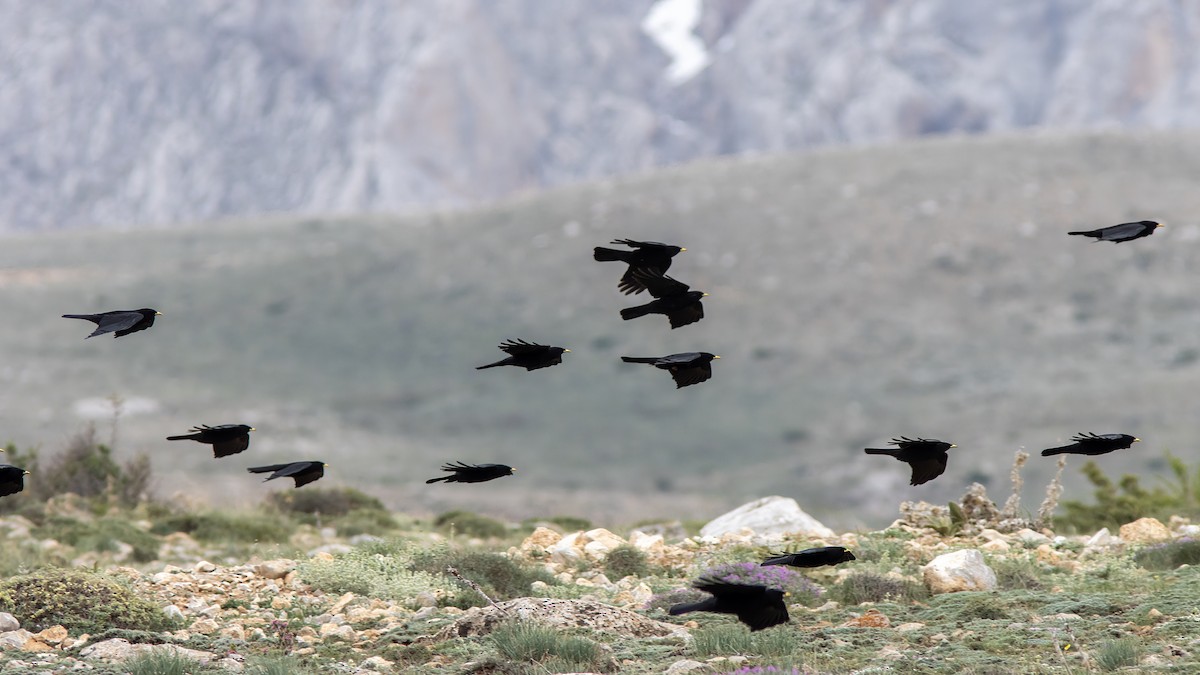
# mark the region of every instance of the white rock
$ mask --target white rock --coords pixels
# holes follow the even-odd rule
[[[207,652],[184,648],[169,644],[156,645],[144,644],[132,644],[126,640],[119,638],[114,638],[87,646],[80,652],[80,656],[86,658],[93,658],[113,662],[122,662],[136,655],[158,649],[172,651],[181,656],[207,665],[214,660],[214,655]]]
[[[934,594],[964,591],[989,591],[995,589],[997,582],[994,571],[986,565],[982,554],[977,549],[966,549],[940,555],[922,568],[924,582]]]
[[[1086,548],[1100,548],[1112,545],[1114,543],[1114,539],[1107,528],[1102,528],[1089,538],[1085,545]]]
[[[16,630],[20,628],[20,624],[12,614],[0,612],[0,633],[3,633]]]
[[[163,608],[163,611],[167,618],[173,621],[182,622],[185,618],[181,609],[175,605],[171,604]]]
[[[648,551],[662,548],[664,541],[662,534],[649,534],[639,531],[634,531],[630,536],[629,543],[636,548],[643,551]]]
[[[695,671],[708,669],[708,665],[704,663],[688,659],[676,661],[672,664],[664,671],[664,675],[675,675]]]
[[[0,634],[0,651],[5,651],[13,649],[20,649],[26,642],[35,636],[25,629],[16,629]]]
[[[1038,544],[1050,543],[1050,538],[1045,535],[1027,528],[1025,528],[1018,531],[1015,536],[1023,542],[1037,545]]]
[[[775,536],[787,534],[797,534],[818,538],[831,538],[836,536],[834,532],[803,511],[794,499],[775,496],[770,496],[746,504],[715,519],[704,526],[699,533],[703,537],[719,537],[728,533],[736,533],[746,527],[760,537]]]
[[[583,557],[582,549],[578,546],[578,541],[583,535],[582,531],[566,535],[553,545],[547,548],[552,561],[564,564],[569,564],[581,560]]]

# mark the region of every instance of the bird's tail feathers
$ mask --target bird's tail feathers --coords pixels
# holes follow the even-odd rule
[[[434,478],[426,480],[426,484],[430,484],[435,483],[441,481],[448,481],[452,476],[445,476],[443,477]]]
[[[195,440],[200,438],[200,434],[196,433],[198,434],[180,435],[167,437],[166,440],[172,441],[181,440]]]
[[[629,363],[652,364],[658,361],[660,359],[653,357],[634,357],[622,356],[621,358],[623,362]]]
[[[476,367],[477,370],[479,370],[497,367],[507,365],[507,359],[481,366]]]
[[[1066,453],[1075,448],[1072,446],[1062,446],[1060,447],[1045,449],[1040,452],[1041,456],[1049,456]]]
[[[865,454],[876,455],[884,455],[895,456],[901,450],[895,449],[864,448]]]
[[[256,467],[250,467],[246,470],[251,473],[268,473],[276,471],[287,466],[286,464],[275,464],[277,465],[272,465]]]
[[[81,319],[88,320],[92,320],[92,315],[84,315],[68,314],[64,314],[61,318]]]
[[[787,565],[790,555],[786,554],[780,554],[778,555],[774,555],[761,562],[760,566]]]
[[[1091,236],[1099,236],[1099,231],[1094,230],[1092,231],[1072,231],[1067,233],[1068,235]]]
[[[699,602],[674,605],[669,608],[668,614],[674,616],[696,611],[705,611],[711,608],[714,604],[712,598]]]
[[[620,312],[622,319],[627,320],[638,318],[652,313],[650,304],[623,309]]]
[[[594,247],[594,260],[599,261],[627,261],[630,254],[635,253],[632,251],[627,251],[611,249],[603,247]]]

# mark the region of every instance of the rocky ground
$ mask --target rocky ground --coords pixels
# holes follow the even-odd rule
[[[62,598],[45,597],[35,611],[11,595],[23,574],[12,573],[0,585],[0,617],[0,673],[68,672],[343,673],[475,673],[618,672],[650,673],[815,672],[1087,672],[1137,668],[1142,672],[1187,672],[1200,666],[1200,578],[1188,562],[1199,526],[1179,517],[1166,524],[1148,518],[1086,535],[1063,536],[1016,519],[992,519],[964,498],[966,516],[947,526],[945,507],[906,504],[895,524],[879,532],[834,533],[806,516],[791,499],[767,498],[716,520],[691,537],[670,525],[647,526],[622,536],[601,527],[575,531],[548,523],[512,537],[485,539],[415,528],[384,536],[341,537],[334,527],[305,527],[293,535],[288,556],[271,556],[280,546],[226,552],[179,532],[164,536],[155,561],[131,562],[129,546],[59,558],[62,565],[113,581],[162,613],[159,629],[101,627],[88,631],[46,619]],[[780,571],[775,581],[793,590],[790,623],[752,634],[728,617],[705,614],[668,617],[664,610],[698,574],[715,569],[734,575]],[[855,562],[799,573],[739,563],[759,560],[767,551],[842,544],[858,554]],[[62,542],[36,538],[36,523],[11,514],[0,519],[4,550],[67,550]],[[441,556],[433,567],[422,562],[432,551]],[[503,576],[521,574],[514,592]],[[438,574],[446,560],[460,572]],[[55,568],[35,565],[34,576]]]

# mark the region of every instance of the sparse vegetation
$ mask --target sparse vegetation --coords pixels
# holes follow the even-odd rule
[[[124,665],[128,670],[130,675],[191,675],[204,669],[200,663],[181,654],[175,650],[156,648],[129,659]]]
[[[565,672],[558,669],[559,664],[568,666],[575,671],[590,670],[600,672],[612,672],[612,665],[601,647],[594,641],[579,637],[562,635],[554,629],[534,622],[512,622],[499,627],[491,634],[491,640],[500,656],[507,660],[520,663],[541,664],[550,672]]]
[[[856,605],[866,602],[911,602],[927,598],[929,593],[922,584],[904,579],[900,579],[868,571],[850,573],[842,582],[833,586],[830,590],[830,596],[836,601],[850,605]]]
[[[87,571],[47,568],[0,582],[0,611],[10,612],[25,626],[37,631],[55,625],[61,625],[76,633],[96,633],[112,628],[135,630],[161,630],[167,628],[169,623],[160,608],[132,593],[128,588],[104,575]]]
[[[295,524],[286,516],[268,511],[248,512],[203,511],[177,513],[161,519],[152,528],[153,533],[163,535],[175,532],[184,532],[202,542],[285,542],[295,529]]]
[[[474,513],[462,511],[452,511],[438,515],[433,524],[444,530],[471,537],[485,538],[501,538],[508,532],[507,526],[499,521],[492,518]]]
[[[629,575],[641,577],[650,575],[650,569],[645,553],[632,545],[624,544],[609,551],[604,560],[604,568],[607,575],[612,579],[619,579]]]

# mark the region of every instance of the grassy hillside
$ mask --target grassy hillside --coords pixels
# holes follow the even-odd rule
[[[945,502],[971,479],[1003,483],[1015,449],[1049,447],[1077,431],[1137,433],[1146,443],[1102,460],[1107,469],[1157,473],[1165,449],[1192,459],[1193,393],[1200,385],[1200,296],[1196,295],[1200,135],[962,139],[697,164],[638,177],[559,190],[471,212],[408,217],[221,223],[178,230],[4,238],[0,252],[0,355],[0,437],[55,449],[83,423],[81,402],[119,393],[128,403],[118,429],[121,452],[149,451],[166,495],[179,491],[245,502],[261,491],[244,466],[291,458],[324,458],[332,464],[329,480],[356,485],[409,512],[478,507],[515,517],[576,512],[604,523],[654,515],[705,519],[756,496],[775,493],[797,497],[815,516],[840,525],[890,522],[898,497]],[[620,265],[591,262],[590,247],[624,235],[686,244],[671,274],[709,293],[704,322],[670,332],[661,316],[622,323],[617,310],[636,303],[616,293]],[[919,488],[908,488],[905,467],[885,458],[866,458],[860,448],[900,434],[941,437],[959,444],[947,476]],[[619,355],[654,355],[701,349],[723,355],[709,384],[677,391],[663,373],[619,363]],[[250,452],[217,462],[200,445],[160,440],[195,423],[244,422],[258,426]],[[165,312],[150,333],[83,341],[91,325],[57,318],[63,313],[145,306]],[[544,371],[472,370],[502,355],[494,345],[511,336],[570,346],[565,365]],[[502,461],[518,467],[518,477],[475,488],[423,484],[443,460]],[[1144,218],[1169,223],[1150,239],[1113,246],[1065,236],[1064,231]],[[1034,460],[1028,484],[1037,491],[1053,465]]]

